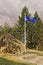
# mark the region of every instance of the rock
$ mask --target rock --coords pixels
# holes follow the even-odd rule
[[[1,52],[10,53],[12,53],[17,54],[18,52],[18,54],[21,53],[25,52],[26,50],[26,48],[22,42],[14,38],[14,36],[11,36],[13,35],[6,33],[8,34],[3,34],[0,38],[0,44]]]

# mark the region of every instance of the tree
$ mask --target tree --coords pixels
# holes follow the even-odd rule
[[[1,26],[0,26],[0,37],[2,34],[3,27]]]
[[[35,27],[36,28],[36,32],[34,36],[34,40],[36,44],[38,47],[38,49],[41,49],[42,44],[43,40],[42,41],[43,37],[42,36],[43,32],[41,31],[43,31],[42,22],[40,18],[37,13],[36,11],[34,15],[34,16],[37,20]]]
[[[36,30],[35,31],[35,26],[32,22],[28,22],[27,25],[27,47],[32,49],[35,48],[35,44],[33,38],[34,35]]]
[[[19,27],[19,31],[20,37],[23,43],[24,41],[24,25],[25,19],[25,15],[30,15],[27,7],[26,6],[22,9],[21,16],[19,16],[19,21],[18,19]]]
[[[20,40],[20,38],[19,29],[18,24],[15,24],[12,28],[11,34],[15,37],[15,38]]]
[[[3,33],[9,33],[13,30],[12,29],[6,21],[3,28]]]
[[[25,17],[25,13],[27,15],[31,15],[30,14],[29,12],[27,7],[26,6],[22,9],[21,16],[19,16],[18,25],[18,27],[15,34],[16,34],[15,37],[21,41],[24,42],[24,27]],[[28,13],[29,13],[29,14],[28,14]]]

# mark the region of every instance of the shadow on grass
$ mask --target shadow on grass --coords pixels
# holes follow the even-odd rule
[[[0,65],[36,65],[34,64],[28,63],[30,64],[20,63],[14,62],[7,59],[3,58],[0,57]]]

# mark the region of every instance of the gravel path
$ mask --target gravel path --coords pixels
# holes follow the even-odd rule
[[[39,56],[34,54],[28,54],[30,55],[21,56],[17,58],[24,60],[23,61],[31,62],[32,63],[36,63],[38,65],[43,65],[43,56]],[[27,58],[24,58],[25,57]]]
[[[43,65],[43,57],[41,56],[37,56],[37,57],[30,60],[29,61],[29,62],[34,63],[36,63],[38,65]]]

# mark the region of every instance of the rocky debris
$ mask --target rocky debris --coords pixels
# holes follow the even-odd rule
[[[6,33],[8,34],[3,34],[0,38],[0,51],[2,52],[9,53],[20,54],[26,51],[26,48],[22,42],[14,38],[14,36],[11,36],[13,35]]]

